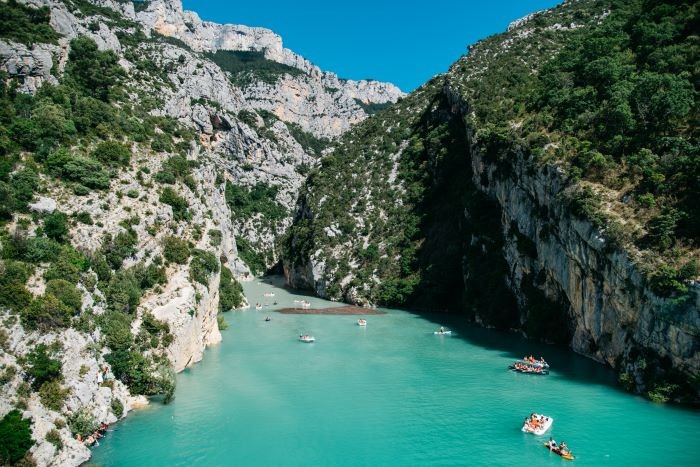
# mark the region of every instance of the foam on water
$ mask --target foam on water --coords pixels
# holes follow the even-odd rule
[[[223,331],[224,341],[206,352],[203,362],[180,374],[175,399],[168,407],[156,404],[131,414],[94,450],[94,462],[107,466],[215,465],[260,466],[339,465],[541,465],[569,463],[541,447],[550,435],[567,442],[577,459],[570,465],[699,465],[700,412],[658,405],[620,391],[611,370],[563,349],[528,342],[513,335],[458,324],[458,317],[432,315],[428,318],[395,309],[385,315],[367,316],[367,328],[356,326],[357,316],[285,315],[272,312],[276,300],[282,309],[301,297],[311,301],[313,307],[339,306],[316,298],[296,295],[275,285],[256,281],[243,285],[250,301],[270,304],[261,311],[251,310],[225,313],[230,329]],[[508,365],[525,354],[544,355],[553,368],[549,376],[520,375],[506,370]],[[533,411],[554,417],[552,430],[540,437],[520,432],[523,419]],[[452,336],[437,336],[432,333],[442,323],[455,330]],[[315,344],[303,344],[296,339],[304,332],[316,336]],[[274,291],[276,297],[262,297],[265,292]]]

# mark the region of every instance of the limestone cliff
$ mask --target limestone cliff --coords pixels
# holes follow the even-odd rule
[[[697,401],[700,366],[700,295],[696,223],[684,229],[672,219],[661,243],[653,244],[659,223],[680,208],[692,219],[697,191],[682,183],[666,192],[644,184],[632,157],[607,142],[623,138],[612,130],[608,87],[591,77],[606,53],[604,70],[625,54],[594,47],[614,36],[643,60],[637,35],[639,21],[664,21],[641,19],[637,4],[578,1],[529,16],[511,24],[507,32],[480,41],[443,76],[436,77],[398,103],[350,131],[310,177],[302,192],[285,250],[285,273],[290,286],[313,289],[319,296],[365,305],[397,305],[427,310],[453,310],[482,325],[514,330],[536,339],[565,345],[618,370],[621,384],[657,400]],[[678,112],[684,123],[664,131],[693,147],[691,103]],[[641,131],[626,142],[628,152],[667,151]],[[693,39],[683,33],[674,38],[677,47],[691,47]],[[615,77],[631,89],[643,85],[623,73]],[[665,153],[668,160],[691,157],[692,148],[686,153]],[[630,112],[640,129],[648,116]],[[671,167],[663,179],[684,177]],[[628,96],[632,106],[642,101],[642,93]],[[653,190],[656,195],[653,206],[643,203]],[[659,209],[662,198],[679,204]],[[586,89],[602,101],[583,99]],[[605,121],[600,134],[588,129]],[[688,90],[687,103],[697,95]],[[665,92],[651,87],[645,93]]]
[[[93,422],[113,423],[133,408],[149,403],[143,395],[172,394],[175,372],[202,360],[205,348],[222,340],[218,324],[221,303],[236,303],[236,279],[250,279],[252,268],[266,269],[277,261],[276,239],[290,224],[298,188],[332,139],[369,116],[362,106],[392,103],[404,94],[388,82],[342,80],[282,46],[282,39],[269,30],[204,22],[177,1],[130,2],[106,0],[31,0],[6,3],[27,30],[0,30],[1,101],[5,114],[1,123],[3,168],[0,177],[1,248],[0,417],[15,408],[33,421],[31,458],[39,465],[79,465],[89,460],[89,450],[72,436]],[[258,53],[255,64],[274,69],[273,75],[259,76],[254,64],[238,76],[217,60],[217,51]],[[31,372],[34,358],[50,359],[61,368],[44,386]],[[44,357],[35,357],[38,344],[46,344]]]

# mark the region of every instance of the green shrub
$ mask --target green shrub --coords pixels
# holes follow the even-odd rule
[[[69,415],[67,419],[69,428],[74,436],[79,434],[83,437],[94,434],[93,433],[100,427],[97,421],[87,408],[83,407]]]
[[[136,252],[137,235],[133,230],[129,229],[121,232],[120,231],[114,239],[111,235],[107,234],[103,240],[102,251],[108,264],[115,270],[120,268],[124,260]]]
[[[16,283],[0,284],[0,306],[8,308],[15,313],[19,313],[31,303],[33,295],[27,290],[23,284]]]
[[[39,187],[39,178],[34,170],[28,168],[24,168],[12,174],[9,184],[13,191],[13,198],[15,203],[14,210],[26,211],[27,205],[32,199],[35,192]]]
[[[59,432],[55,429],[56,428],[52,429],[46,434],[45,439],[56,447],[57,451],[60,451],[63,447],[63,443]]]
[[[100,51],[94,41],[84,36],[71,40],[69,58],[66,68],[66,78],[77,86],[85,94],[104,101],[108,101],[113,87],[118,84],[124,75],[124,70],[118,65],[118,57],[112,50]]]
[[[673,295],[686,293],[688,289],[678,271],[670,265],[662,265],[650,275],[649,281],[651,289],[658,295],[662,297],[668,297]]]
[[[48,238],[58,241],[63,241],[68,233],[67,215],[58,211],[56,211],[45,217],[43,225],[44,229],[44,232]]]
[[[131,158],[131,149],[125,145],[115,141],[105,141],[100,143],[99,143],[92,153],[93,157],[103,163],[113,166],[128,166]]]
[[[190,247],[187,241],[174,236],[166,236],[163,240],[163,255],[166,260],[179,264],[186,264],[190,254]]]
[[[209,242],[211,246],[216,247],[220,246],[222,241],[222,234],[221,230],[215,229],[210,229],[208,232],[209,238]]]
[[[132,270],[137,282],[142,290],[146,290],[158,284],[165,284],[167,280],[164,267],[162,267],[154,261],[145,268],[142,263],[137,264]]]
[[[208,58],[212,60],[224,70],[230,72],[233,76],[233,80],[239,85],[244,86],[258,80],[271,84],[275,83],[279,77],[285,74],[296,76],[304,73],[297,68],[266,59],[263,51],[239,51],[219,50],[216,52],[206,54]]]
[[[225,319],[222,315],[218,315],[217,317],[217,321],[218,329],[221,331],[226,330],[229,326]]]
[[[73,315],[73,310],[64,304],[51,294],[46,294],[32,301],[30,305],[21,311],[21,317],[22,323],[28,330],[39,330],[43,332],[49,332],[58,329],[68,327],[70,320]]]
[[[208,285],[210,275],[219,271],[219,261],[216,256],[209,252],[197,249],[192,249],[192,258],[190,262],[190,277],[191,279],[204,285]]]
[[[51,261],[55,259],[59,254],[60,246],[57,242],[46,237],[32,237],[26,240],[26,250],[24,253],[24,257],[27,261],[35,263]]]
[[[44,344],[38,344],[28,355],[27,360],[28,366],[26,369],[27,376],[30,378],[31,384],[34,390],[38,390],[43,384],[51,381],[58,380],[61,376],[61,362],[57,360],[52,359],[49,353],[48,347]]]
[[[279,188],[261,183],[257,184],[251,188],[233,185],[231,182],[227,181],[225,191],[225,199],[230,208],[235,219],[247,219],[256,214],[261,214],[266,218],[270,220],[275,221],[282,219],[286,214],[285,208],[275,200]]]
[[[119,350],[108,354],[105,358],[111,366],[116,378],[128,386],[132,394],[141,394],[150,396],[159,395],[165,395],[164,403],[168,403],[172,398],[175,388],[175,374],[171,367],[165,364],[160,364],[139,352],[123,350]]]
[[[99,325],[105,337],[105,342],[108,347],[114,351],[128,349],[131,345],[133,341],[133,336],[131,332],[131,317],[121,312],[111,310],[104,313],[98,320]]]
[[[187,200],[181,197],[170,187],[165,187],[161,193],[159,200],[163,203],[170,205],[172,207],[174,220],[178,221],[181,220],[187,220],[189,217],[187,209],[189,207]]]
[[[13,465],[21,460],[29,450],[33,446],[34,442],[31,437],[31,431],[32,419],[23,419],[20,410],[14,409],[7,413],[0,421],[0,463],[7,465]]]
[[[76,214],[75,217],[77,221],[83,224],[89,225],[93,225],[93,221],[91,215],[87,212],[83,211]]]
[[[121,418],[124,412],[124,408],[123,404],[120,399],[114,398],[113,398],[111,402],[111,408],[113,413],[118,419]]]
[[[240,307],[243,302],[243,289],[241,285],[234,277],[230,269],[222,265],[219,289],[219,311],[228,311]]]
[[[105,293],[107,300],[110,309],[124,313],[134,313],[141,297],[142,292],[139,281],[135,275],[133,270],[128,270],[121,270],[115,273],[111,278]]]
[[[10,0],[5,3],[0,11],[0,37],[2,37],[31,46],[35,43],[47,43],[56,44],[60,35],[49,25],[50,15],[50,9],[46,7],[37,8],[21,4],[14,0]]]
[[[58,380],[52,380],[42,384],[39,390],[39,396],[43,405],[48,408],[55,411],[60,411],[64,404],[66,398],[70,392],[68,388],[63,388]]]
[[[71,283],[62,279],[52,279],[46,283],[46,293],[54,296],[60,300],[64,304],[72,309],[74,313],[79,312],[82,304],[82,295],[76,287]]]
[[[56,261],[51,264],[44,274],[44,278],[48,281],[55,279],[63,279],[75,284],[80,280],[80,269],[66,258],[60,256]]]

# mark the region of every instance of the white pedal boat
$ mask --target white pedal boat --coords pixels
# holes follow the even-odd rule
[[[365,326],[367,325],[367,321],[363,319],[359,319],[357,322],[358,325],[361,326]]]
[[[300,336],[299,337],[299,341],[307,343],[311,343],[315,342],[315,338],[313,336],[307,335],[302,335]]]
[[[538,414],[534,414],[533,417],[528,417],[528,418],[521,429],[522,432],[528,433],[532,433],[538,435],[543,435],[546,431],[550,429],[553,423],[553,418],[544,415]],[[528,423],[532,418],[536,418],[540,423],[538,428],[534,428]]]

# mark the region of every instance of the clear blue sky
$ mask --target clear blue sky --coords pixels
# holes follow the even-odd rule
[[[562,0],[500,0],[484,1],[464,0],[386,1],[358,0],[343,2],[312,0],[248,0],[235,2],[222,0],[183,0],[184,8],[197,12],[203,20],[266,27],[281,35],[285,46],[308,59],[324,70],[333,71],[343,78],[356,79],[370,78],[392,82],[405,91],[411,91],[436,74],[446,71],[451,63],[466,52],[467,46],[486,36],[503,31],[510,22],[531,12],[556,5]]]

